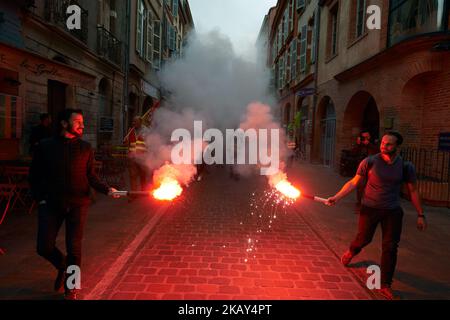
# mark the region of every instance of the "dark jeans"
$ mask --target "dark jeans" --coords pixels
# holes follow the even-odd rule
[[[357,254],[366,246],[371,242],[376,229],[379,223],[381,224],[382,232],[382,246],[381,269],[381,284],[384,286],[390,286],[392,281],[396,266],[397,258],[397,252],[402,230],[403,210],[399,208],[391,210],[383,210],[362,206],[359,217],[358,233],[355,240],[351,243],[350,250],[353,255]]]
[[[53,208],[46,204],[39,206],[38,215],[38,225],[37,248],[38,254],[48,260],[57,270],[66,270],[67,266],[74,265],[81,267],[81,257],[82,241],[84,225],[86,221],[88,206],[65,208]],[[64,221],[66,227],[65,240],[67,253],[67,257],[57,248],[55,244],[58,233]]]

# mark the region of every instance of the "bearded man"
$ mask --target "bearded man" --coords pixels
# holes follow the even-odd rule
[[[412,163],[404,161],[399,154],[399,148],[403,141],[402,135],[392,130],[383,136],[380,148],[381,153],[368,157],[361,162],[354,178],[345,184],[335,196],[328,198],[326,205],[333,206],[338,202],[360,186],[363,181],[367,181],[362,194],[362,206],[360,211],[358,227],[358,234],[348,249],[341,258],[343,265],[348,266],[353,258],[366,246],[371,243],[378,224],[382,226],[381,284],[380,293],[388,299],[395,299],[399,298],[393,291],[391,286],[396,267],[398,246],[402,231],[403,211],[400,204],[400,194],[402,185],[406,184],[410,194],[411,200],[417,212],[417,228],[425,231],[427,224],[416,185],[416,176],[415,169]]]
[[[81,139],[84,129],[83,115],[81,110],[65,109],[59,114],[58,121],[61,130],[59,135],[41,141],[36,150],[30,170],[29,180],[33,197],[38,204],[38,225],[37,248],[38,254],[50,262],[58,271],[54,286],[55,291],[65,290],[65,299],[72,300],[78,299],[78,288],[69,287],[66,281],[68,277],[66,272],[70,266],[73,271],[75,266],[81,271],[81,249],[83,232],[90,200],[90,187],[102,193],[114,196],[113,193],[117,190],[100,181],[95,172],[94,163],[94,152],[89,143]],[[63,254],[55,245],[56,238],[64,221],[66,228],[65,239],[67,255]]]

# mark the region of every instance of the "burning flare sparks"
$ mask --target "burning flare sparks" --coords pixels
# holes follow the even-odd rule
[[[154,172],[153,179],[153,184],[159,187],[151,192],[154,198],[158,200],[167,201],[172,201],[181,195],[183,191],[182,185],[187,186],[192,179],[192,178],[196,173],[196,167],[192,165],[176,165],[167,163]]]
[[[183,190],[179,183],[175,180],[171,178],[168,177],[163,179],[159,188],[153,191],[152,194],[155,199],[163,201],[171,201],[180,196]]]
[[[269,177],[269,184],[279,192],[285,197],[291,200],[295,200],[297,199],[301,196],[301,192],[290,183],[287,179],[287,177],[285,173],[281,172]]]
[[[290,182],[286,180],[283,180],[281,181],[275,185],[275,188],[281,193],[288,198],[292,199],[296,199],[300,197],[301,194],[299,190],[294,187]]]

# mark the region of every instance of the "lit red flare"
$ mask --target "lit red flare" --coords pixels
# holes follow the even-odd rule
[[[285,173],[280,171],[276,174],[269,177],[269,182],[270,186],[274,188],[284,196],[289,199],[291,200],[295,200],[299,198],[301,195],[301,191],[296,188],[288,181],[287,176]]]
[[[299,198],[301,194],[300,190],[299,190],[293,186],[290,182],[286,180],[282,180],[275,185],[276,190],[277,190],[281,193],[286,197],[292,199],[297,199]]]
[[[165,201],[171,201],[180,196],[183,191],[182,187],[181,186],[178,182],[178,181],[169,177],[165,177],[162,181],[159,187],[153,191],[152,192],[153,197],[158,200]]]

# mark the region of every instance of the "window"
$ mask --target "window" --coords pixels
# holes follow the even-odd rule
[[[291,80],[295,80],[297,75],[296,76],[297,67],[296,69],[297,57],[297,42],[298,40],[296,38],[292,41],[291,46]]]
[[[154,20],[153,35],[154,39],[153,40],[153,67],[156,69],[160,69],[161,65],[161,22],[156,20],[155,22]]]
[[[356,38],[358,38],[362,36],[365,30],[365,25],[366,5],[366,1],[364,0],[357,0],[356,15]]]
[[[281,89],[283,88],[284,78],[284,57],[282,56],[279,61],[279,83],[278,88]]]
[[[300,64],[300,70],[301,72],[305,72],[306,68],[306,62],[307,42],[307,27],[308,26],[304,25],[301,30],[302,30],[301,35],[301,45]]]
[[[337,4],[332,8],[330,9],[329,14],[329,45],[328,52],[330,57],[331,57],[337,54],[338,50],[338,4]]]
[[[274,78],[274,83],[273,88],[276,89],[279,87],[279,66],[278,61],[275,65],[274,76],[275,80]]]
[[[315,63],[316,53],[316,48],[317,30],[317,15],[314,15],[312,23],[312,33],[310,59],[311,63],[313,64]]]
[[[284,20],[285,24],[284,29],[284,39],[286,40],[289,34],[289,16],[289,5],[287,5],[285,9],[284,16]]]
[[[297,77],[299,77],[301,70],[300,71],[300,66],[301,48],[301,32],[299,32],[299,38],[297,40],[297,52],[296,63]]]
[[[290,63],[291,53],[291,44],[290,44],[287,49],[285,53],[286,57],[285,59],[286,67],[286,71],[285,84],[287,84],[290,82],[291,78],[291,67]]]
[[[137,10],[136,31],[136,51],[140,54],[138,55],[143,56],[144,52],[144,12],[145,8],[142,0],[139,0],[137,4]]]
[[[279,52],[281,47],[281,40],[282,42],[281,36],[282,38],[281,33],[281,25],[278,26],[277,39],[277,56]]]
[[[178,0],[172,0],[172,13],[174,17],[177,17],[178,15]]]
[[[172,50],[176,51],[178,50],[177,45],[178,32],[177,31],[174,26],[173,31],[173,36],[172,41],[173,41],[172,46],[174,49]]]
[[[274,64],[275,63],[276,53],[275,41],[274,40],[274,45],[273,43],[271,50],[272,48],[271,57],[271,64]]]
[[[276,75],[276,65],[273,65],[271,69],[270,70],[270,83],[269,81],[270,88],[274,88],[275,87]]]
[[[174,27],[170,25],[168,25],[168,44],[169,48],[171,51],[175,51],[176,49],[176,43],[177,35],[176,31]]]
[[[146,60],[151,64],[153,60],[153,19],[152,15],[151,10],[147,10],[147,18],[146,25],[147,23],[146,43]]]
[[[20,139],[22,136],[22,99],[19,97],[10,95],[0,94],[0,138],[5,139]]]
[[[438,32],[448,32],[450,23],[449,15],[450,11],[448,1],[442,0],[425,0],[421,1],[403,0],[391,0],[389,10],[389,23],[388,46],[391,46],[410,37],[422,34]]]
[[[169,37],[168,38],[169,33],[168,28],[169,28],[167,19],[165,15],[163,15],[162,26],[161,35],[162,33],[162,39],[161,39],[164,51],[166,48],[167,50],[169,43],[168,45]]]
[[[289,7],[289,33],[293,31],[294,21],[294,4],[295,0],[290,0]]]

